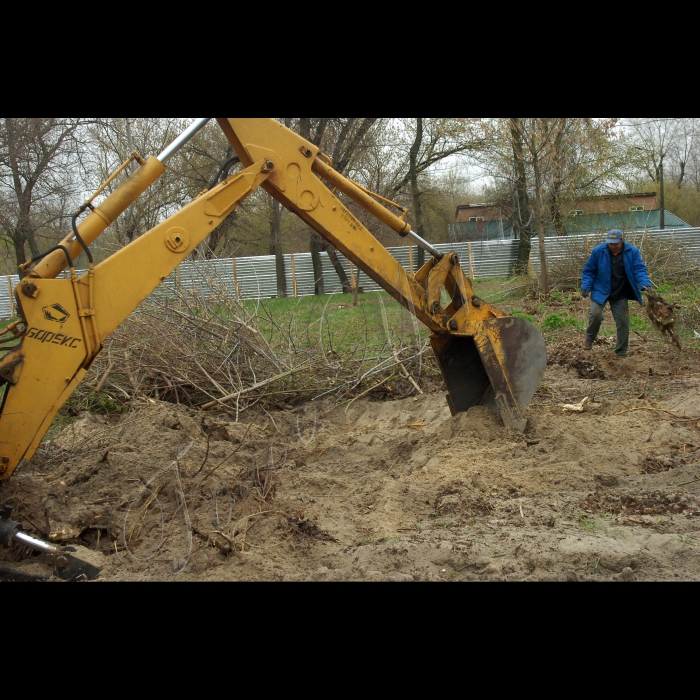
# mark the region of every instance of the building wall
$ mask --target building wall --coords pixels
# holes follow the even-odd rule
[[[510,219],[510,211],[499,205],[491,205],[485,204],[483,205],[465,205],[457,208],[457,223],[469,222],[471,218],[482,218],[486,221],[501,221]]]
[[[612,195],[579,201],[574,204],[567,204],[566,208],[561,211],[562,216],[566,218],[576,211],[586,215],[595,214],[628,213],[633,206],[644,207],[644,211],[659,210],[656,193],[641,193],[627,196]],[[457,208],[456,223],[468,222],[473,218],[482,218],[486,221],[503,221],[510,220],[512,215],[510,208],[503,204],[481,204],[477,205],[464,205]]]
[[[581,201],[567,208],[567,210],[561,212],[565,216],[570,215],[572,211],[578,210],[586,214],[625,213],[630,211],[630,207],[637,206],[643,206],[645,211],[650,211],[659,209],[656,193],[645,193],[626,197],[614,196],[609,196],[586,200]]]

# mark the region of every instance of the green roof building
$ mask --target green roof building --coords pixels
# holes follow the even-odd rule
[[[547,237],[566,234],[575,235],[604,232],[617,228],[629,233],[660,230],[661,213],[655,192],[606,195],[582,200],[559,212],[559,230],[549,220],[544,230]],[[456,212],[456,223],[449,226],[449,241],[454,242],[502,240],[516,238],[519,234],[514,226],[512,202],[505,200],[498,203],[459,205]],[[665,229],[684,229],[692,227],[671,212],[665,210]],[[534,220],[530,226],[534,234],[537,230],[537,224]]]

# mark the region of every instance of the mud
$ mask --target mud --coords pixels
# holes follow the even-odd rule
[[[229,416],[208,414],[145,399],[119,420],[84,414],[47,442],[37,457],[0,488],[0,501],[15,505],[14,516],[30,534],[89,549],[102,566],[101,581],[182,580],[215,581],[524,581],[697,580],[700,576],[700,366],[697,349],[637,348],[628,360],[615,359],[612,346],[601,343],[585,354],[574,339],[549,346],[550,365],[530,411],[526,434],[509,431],[486,409],[476,408],[453,419],[441,391],[400,399],[378,394],[335,409],[323,403],[249,416],[246,423],[233,423]],[[46,558],[16,546],[0,552],[0,566],[51,574]],[[582,405],[580,413],[562,406]]]

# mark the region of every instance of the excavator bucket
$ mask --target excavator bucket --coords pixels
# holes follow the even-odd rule
[[[448,400],[453,416],[474,406],[483,405],[500,414],[505,426],[523,432],[526,426],[525,413],[544,375],[547,362],[546,347],[539,330],[525,319],[514,317],[504,317],[475,322],[473,335],[457,334],[436,334],[431,337],[431,343],[441,368],[448,391]]]

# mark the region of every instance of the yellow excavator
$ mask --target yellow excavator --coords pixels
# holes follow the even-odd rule
[[[335,171],[329,158],[320,149],[271,118],[216,118],[245,169],[210,188],[177,213],[95,267],[89,246],[164,173],[167,161],[211,119],[199,118],[158,156],[144,159],[135,152],[73,216],[72,230],[61,243],[24,266],[24,277],[14,291],[19,319],[9,325],[0,338],[0,344],[15,345],[0,360],[0,385],[6,385],[0,416],[0,481],[9,478],[23,460],[31,460],[56,414],[85,377],[108,336],[259,186],[307,223],[431,330],[431,343],[444,377],[453,416],[479,404],[489,406],[510,429],[525,430],[525,413],[541,381],[547,364],[544,340],[537,328],[526,320],[509,316],[477,297],[456,253],[442,254],[413,231],[404,214],[394,214],[385,204],[392,204]],[[341,193],[430,255],[429,261],[414,274],[407,272],[340,200]],[[139,168],[97,206],[96,200],[133,161]],[[88,256],[88,271],[78,278],[73,261],[83,252]],[[70,278],[56,279],[68,268]],[[443,289],[451,301],[443,305]],[[0,523],[12,522],[0,514]]]

